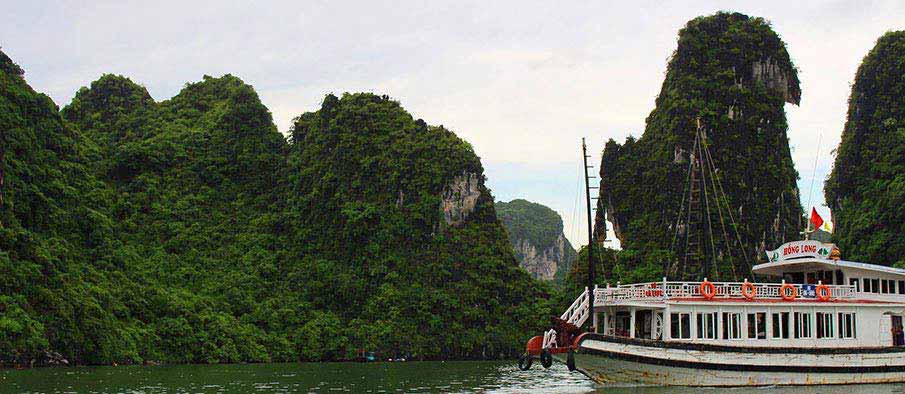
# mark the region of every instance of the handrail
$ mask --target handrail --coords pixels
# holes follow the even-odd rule
[[[560,318],[568,322],[577,326],[582,326],[589,316],[589,292],[587,287],[585,287],[584,291],[579,295],[566,311],[562,314]],[[543,348],[548,348],[554,346],[556,343],[556,331],[552,329],[544,333]]]
[[[622,285],[614,287],[596,288],[595,295],[595,306],[609,305],[627,301],[662,301],[670,299],[703,297],[700,291],[701,282],[687,282],[664,281],[657,282]],[[743,297],[741,290],[743,282],[713,282],[715,289],[714,299],[739,298]],[[754,299],[782,299],[780,291],[783,284],[779,283],[753,283],[755,291]],[[854,285],[826,285],[830,290],[830,297],[834,299],[850,299],[856,296]],[[815,285],[789,284],[797,289],[796,299],[816,299]]]

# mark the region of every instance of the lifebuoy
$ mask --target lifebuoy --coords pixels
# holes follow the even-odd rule
[[[753,300],[756,295],[756,290],[754,284],[746,281],[741,286],[741,292],[744,298],[748,300]]]
[[[817,298],[821,301],[829,301],[831,297],[831,293],[830,289],[827,285],[823,284],[819,284],[821,285],[816,286],[816,294]]]
[[[711,282],[705,279],[701,284],[699,290],[703,297],[708,300],[712,299],[716,294],[716,289],[715,285]]]
[[[788,301],[794,300],[798,295],[798,291],[796,287],[791,284],[786,283],[781,286],[780,291],[780,295],[783,300]],[[786,289],[791,289],[791,292],[787,292]]]

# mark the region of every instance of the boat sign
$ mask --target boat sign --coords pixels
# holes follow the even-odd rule
[[[805,240],[803,241],[796,241],[783,244],[778,249],[770,251],[766,251],[767,259],[771,262],[775,262],[792,259],[807,257],[826,259],[830,258],[834,245],[812,240]]]

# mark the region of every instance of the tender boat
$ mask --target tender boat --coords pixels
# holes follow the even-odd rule
[[[712,282],[705,278],[699,282],[662,281],[593,288],[593,307],[589,308],[589,294],[587,288],[561,317],[570,327],[578,328],[591,318],[590,331],[575,335],[551,330],[544,335],[533,338],[521,363],[524,368],[536,356],[547,366],[556,358],[598,382],[641,385],[723,386],[803,385],[905,382],[905,338],[902,333],[905,313],[905,269],[842,260],[834,245],[811,240],[791,242],[767,253],[768,262],[753,267],[754,278],[740,282]]]

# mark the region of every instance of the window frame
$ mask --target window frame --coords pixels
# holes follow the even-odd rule
[[[767,334],[767,316],[765,311],[755,311],[751,312],[746,312],[746,321],[748,325],[746,332],[746,339],[761,340],[767,339],[768,335]],[[762,316],[761,323],[762,327],[758,326],[757,321],[758,314]],[[754,324],[753,331],[751,325],[752,321]],[[763,337],[759,337],[762,332]],[[752,332],[753,332],[754,336],[751,336]],[[762,331],[758,329],[762,329]]]
[[[790,311],[776,311],[770,313],[771,322],[769,326],[771,327],[770,339],[780,340],[789,339],[790,337],[789,329],[790,321]],[[777,328],[779,328],[779,332],[777,332]],[[785,325],[782,325],[784,321]]]
[[[741,313],[739,312],[722,312],[722,326],[723,330],[722,337],[723,340],[742,340]]]
[[[838,333],[838,339],[857,339],[856,316],[856,312],[837,312],[839,326]]]
[[[670,339],[691,339],[691,312],[670,312]],[[685,323],[686,329],[683,329],[683,318]],[[673,335],[674,331],[677,331],[678,335]]]
[[[820,311],[815,313],[815,322],[816,332],[815,339],[836,339],[834,327],[835,323],[835,313],[831,312]]]
[[[812,314],[808,311],[799,311],[793,313],[793,339],[810,339],[814,338],[811,321]],[[806,327],[806,331],[802,329]]]
[[[718,321],[719,313],[715,311],[713,312],[699,312],[695,313],[696,329],[695,328],[696,339],[705,340],[715,340],[719,338],[718,331],[719,326]],[[708,333],[708,329],[710,329],[709,336]]]

